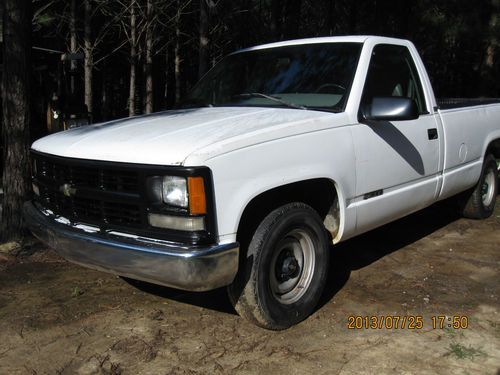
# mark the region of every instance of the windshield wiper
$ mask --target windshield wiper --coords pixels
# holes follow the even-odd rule
[[[307,109],[311,110],[327,112],[334,113],[341,113],[344,111],[340,108],[332,107],[307,107]]]
[[[253,93],[244,93],[233,95],[233,97],[240,97],[244,98],[259,97],[269,99],[269,100],[277,102],[283,105],[292,108],[306,110],[304,109],[308,109],[304,106],[298,105],[281,99],[280,97],[273,96],[261,93],[255,92],[251,92]]]

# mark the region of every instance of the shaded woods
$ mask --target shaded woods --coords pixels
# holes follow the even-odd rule
[[[500,0],[453,0],[439,3],[429,0],[408,1],[382,0],[373,1],[281,0],[42,0],[3,0],[3,91],[3,118],[2,125],[4,174],[2,183],[5,193],[0,241],[20,237],[20,204],[24,200],[29,165],[26,154],[27,142],[47,133],[47,108],[64,107],[81,108],[72,112],[85,112],[93,122],[151,112],[172,107],[214,63],[228,53],[237,49],[267,42],[307,37],[354,34],[372,34],[408,38],[416,44],[430,73],[437,95],[451,97],[499,96],[500,87],[498,58],[500,27],[498,23]],[[30,41],[29,28],[33,33]]]
[[[15,0],[5,0],[3,12],[3,35],[2,39],[3,47],[2,82],[2,148],[5,167],[2,174],[2,184],[5,195],[1,202],[0,241],[19,237],[22,224],[21,205],[27,195],[29,184],[29,166],[28,150],[30,113],[31,39],[31,8]]]
[[[438,96],[497,96],[499,89],[496,55],[498,51],[498,1],[472,1],[457,0],[437,3],[429,0],[412,1],[282,0],[239,1],[208,0],[38,0],[33,2],[34,9],[33,28],[35,32],[33,45],[37,47],[84,54],[84,62],[78,62],[76,84],[81,90],[82,99],[96,121],[136,114],[146,113],[170,107],[220,58],[237,49],[267,42],[306,37],[354,34],[375,34],[408,38],[415,42],[430,72]],[[60,55],[35,50],[35,64],[37,79],[37,93],[47,100],[57,86],[56,71]]]

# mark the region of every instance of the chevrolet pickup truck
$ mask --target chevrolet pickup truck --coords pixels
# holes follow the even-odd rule
[[[330,254],[337,243],[456,195],[463,216],[480,220],[493,214],[497,193],[498,170],[496,160],[500,158],[500,105],[494,100],[456,100],[440,102],[435,98],[427,72],[414,45],[410,41],[373,36],[344,36],[286,41],[241,50],[227,56],[201,79],[178,109],[72,129],[40,139],[32,144],[33,199],[24,205],[26,222],[32,233],[74,263],[127,277],[195,292],[225,287],[238,314],[267,329],[284,329],[307,318],[314,310],[325,286]]]

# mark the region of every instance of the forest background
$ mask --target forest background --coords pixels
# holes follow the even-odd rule
[[[438,97],[500,97],[499,67],[500,31],[499,18],[500,0],[401,1],[389,0],[360,1],[338,0],[18,0],[3,0],[0,7],[2,53],[0,71],[2,75],[2,115],[0,119],[2,142],[2,184],[4,193],[2,218],[0,222],[0,242],[18,238],[22,235],[21,204],[29,194],[29,143],[48,132],[50,112],[58,106],[73,106],[73,112],[86,112],[93,123],[122,117],[145,114],[173,107],[204,73],[225,55],[238,49],[268,42],[308,37],[355,34],[392,36],[412,40],[421,54]]]

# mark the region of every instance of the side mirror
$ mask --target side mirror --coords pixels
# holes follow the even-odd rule
[[[361,106],[360,113],[361,120],[376,121],[398,121],[413,120],[419,118],[419,111],[416,102],[410,98],[402,97],[374,97],[370,103],[367,103]]]

